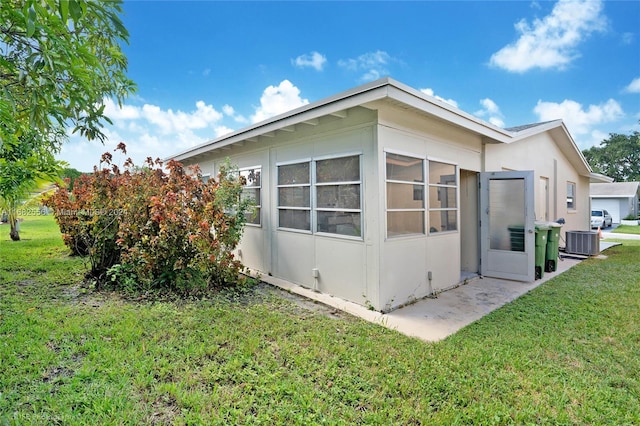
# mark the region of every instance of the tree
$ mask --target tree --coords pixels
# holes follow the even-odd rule
[[[583,151],[583,154],[594,171],[613,178],[616,182],[633,181],[640,181],[640,131],[634,131],[628,135],[623,134],[611,133],[609,138],[602,141],[599,146],[595,146]]]
[[[63,169],[61,177],[66,180],[67,179],[69,180],[68,189],[70,191],[72,191],[75,183],[76,179],[78,179],[83,173],[78,170],[74,168],[71,168],[67,167]]]
[[[37,132],[32,131],[20,138],[21,143],[11,149],[6,150],[0,147],[0,210],[7,211],[10,228],[10,238],[15,241],[20,240],[18,224],[18,208],[29,192],[37,186],[38,182],[44,179],[54,180],[58,172],[58,163],[55,159],[53,153],[42,144]]]
[[[135,84],[126,77],[127,61],[119,43],[128,41],[128,33],[119,17],[122,10],[120,0],[102,2],[86,0],[3,0],[0,4],[0,166],[3,178],[0,182],[0,196],[6,204],[14,206],[21,193],[39,177],[51,173],[51,167],[61,166],[51,163],[44,153],[55,154],[67,138],[67,128],[90,140],[104,141],[106,137],[102,130],[104,122],[112,123],[104,114],[104,98],[113,98],[121,105],[126,96],[135,90]],[[24,146],[30,147],[31,151],[25,153]]]

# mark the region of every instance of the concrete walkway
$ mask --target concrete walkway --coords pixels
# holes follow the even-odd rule
[[[424,298],[410,305],[385,314],[370,310],[360,305],[329,295],[320,293],[273,277],[263,276],[262,280],[290,292],[330,306],[366,320],[423,340],[431,342],[441,340],[498,308],[516,299],[545,282],[575,266],[586,257],[562,256],[554,273],[544,273],[544,278],[528,283],[490,278],[477,278],[465,285],[441,293],[435,298]],[[602,242],[601,251],[618,244]],[[610,234],[618,239],[621,234]],[[598,258],[607,258],[602,253]]]

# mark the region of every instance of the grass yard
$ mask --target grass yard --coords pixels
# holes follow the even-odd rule
[[[640,235],[640,226],[620,225],[619,226],[612,230],[611,233],[613,234],[617,233],[632,234],[636,234]]]
[[[440,343],[428,344],[346,315],[332,315],[326,310],[308,310],[261,286],[245,295],[221,294],[197,301],[134,301],[82,287],[83,265],[80,259],[67,257],[52,217],[36,217],[22,223],[23,242],[10,242],[4,225],[0,229],[0,424],[514,424],[640,424],[640,241],[629,241],[606,251],[607,260],[589,259]]]

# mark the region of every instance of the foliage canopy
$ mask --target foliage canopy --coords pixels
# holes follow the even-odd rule
[[[595,172],[603,174],[612,178],[617,182],[640,181],[640,131],[634,131],[628,135],[622,134],[612,133],[608,139],[603,140],[599,146],[595,146],[583,151],[583,154]]]
[[[189,293],[210,287],[218,287],[238,284],[242,266],[232,253],[239,242],[245,222],[245,214],[251,201],[242,198],[243,183],[238,171],[227,164],[221,169],[218,179],[211,179],[204,183],[198,168],[190,172],[177,162],[169,161],[165,168],[161,161],[148,158],[144,167],[136,167],[129,158],[122,169],[112,162],[112,155],[106,152],[102,157],[103,168],[79,177],[72,191],[61,186],[45,203],[52,208],[66,244],[76,255],[87,255],[91,263],[91,274],[99,286],[109,286],[133,292],[141,292],[158,289]],[[124,143],[118,147],[125,152]]]
[[[119,17],[122,1],[54,0],[5,0],[0,3],[0,197],[10,213],[11,239],[20,239],[15,225],[17,204],[38,178],[53,178],[61,169],[54,157],[67,137],[67,128],[89,140],[104,141],[103,122],[111,122],[105,114],[104,98],[114,98],[120,105],[128,94],[135,90],[135,84],[126,77],[127,61],[119,43],[128,41],[128,33]]]

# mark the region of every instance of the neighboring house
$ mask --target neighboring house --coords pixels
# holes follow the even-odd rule
[[[498,128],[437,99],[387,77],[318,101],[195,147],[171,157],[187,165],[199,164],[204,174],[215,176],[222,161],[228,157],[248,179],[245,195],[256,198],[257,214],[245,228],[238,254],[245,265],[262,275],[267,282],[271,276],[383,311],[387,311],[457,285],[476,274],[525,281],[534,281],[534,220],[565,219],[564,230],[590,230],[589,182],[595,177],[561,120],[507,129]]]
[[[620,220],[631,214],[637,217],[640,213],[640,182],[615,182],[611,183],[590,183],[591,209],[606,209],[611,215],[614,223],[620,223]]]

